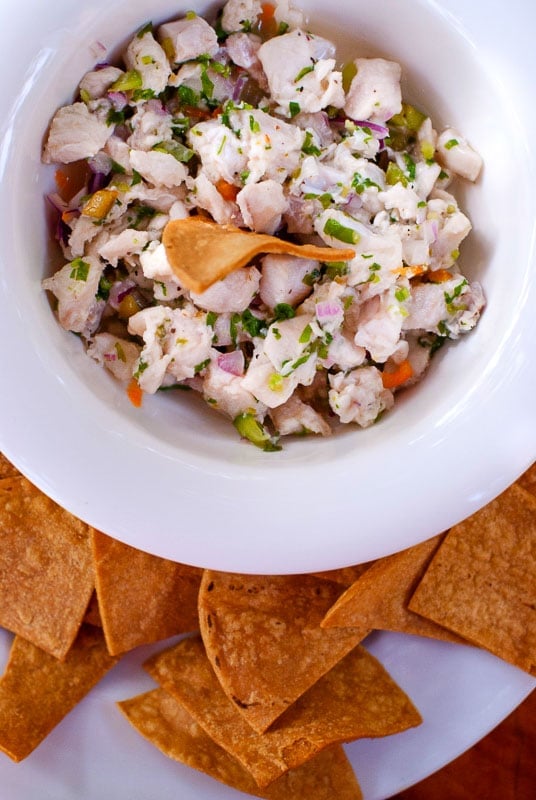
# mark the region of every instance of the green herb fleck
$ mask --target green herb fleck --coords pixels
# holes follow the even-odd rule
[[[82,258],[75,258],[71,263],[70,280],[83,281],[83,282],[87,281],[88,276],[90,267],[89,263],[82,260]]]

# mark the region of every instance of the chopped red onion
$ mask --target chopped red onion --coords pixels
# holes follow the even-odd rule
[[[220,354],[217,358],[217,363],[219,368],[228,373],[237,376],[243,375],[245,363],[243,354],[241,350],[236,350],[228,353]]]
[[[114,283],[110,290],[108,300],[109,304],[115,309],[117,309],[121,302],[127,295],[131,293],[136,286],[136,284],[132,279],[128,278],[123,281]]]
[[[379,134],[378,138],[384,138],[389,135],[389,130],[386,126],[364,120],[352,120],[356,126],[364,128],[368,128],[374,133]]]
[[[247,77],[245,74],[241,74],[238,78],[234,86],[232,94],[232,100],[236,103],[240,101],[241,94],[247,81]]]
[[[124,92],[117,92],[111,91],[107,93],[107,95],[115,110],[120,111],[124,109],[128,104],[128,98]]]

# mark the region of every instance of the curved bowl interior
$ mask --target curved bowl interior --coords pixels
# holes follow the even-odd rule
[[[79,339],[59,329],[39,281],[50,272],[55,257],[46,220],[44,197],[53,184],[53,170],[39,163],[43,136],[55,108],[71,100],[79,78],[101,58],[96,42],[113,55],[148,18],[158,23],[193,8],[201,14],[219,5],[191,0],[157,0],[75,3],[59,0],[45,6],[32,0],[24,17],[10,18],[4,5],[0,11],[0,23],[15,29],[8,44],[11,74],[0,78],[3,95],[7,100],[0,153],[0,208],[5,230],[0,256],[1,314],[4,333],[4,390],[0,399],[2,449],[31,480],[73,513],[119,539],[156,554],[189,563],[243,572],[292,572],[326,569],[379,557],[425,539],[470,514],[500,492],[530,464],[536,454],[536,427],[533,423],[534,359],[530,330],[536,290],[533,240],[536,211],[534,158],[528,137],[535,116],[524,63],[507,58],[518,50],[513,39],[502,40],[499,26],[480,25],[478,15],[458,0],[440,3],[340,0],[334,13],[322,0],[305,0],[300,4],[308,13],[312,30],[336,40],[341,61],[355,54],[381,54],[403,64],[405,97],[428,111],[438,126],[449,124],[460,129],[481,153],[486,165],[479,183],[456,189],[475,229],[462,250],[463,271],[483,284],[488,304],[476,331],[440,352],[423,383],[399,396],[395,409],[370,430],[349,429],[328,439],[298,439],[286,444],[283,452],[266,454],[238,440],[231,425],[190,396],[147,396],[141,409],[132,408],[123,389],[83,354]],[[515,30],[535,14],[516,0]],[[505,201],[509,190],[516,201]]]

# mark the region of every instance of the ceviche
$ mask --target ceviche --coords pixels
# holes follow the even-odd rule
[[[42,285],[52,294],[59,323],[82,338],[88,354],[124,383],[134,404],[139,404],[143,394],[172,389],[196,390],[214,410],[228,416],[242,436],[266,450],[280,449],[280,437],[291,434],[330,434],[340,423],[368,427],[393,406],[396,392],[421,380],[434,353],[445,341],[457,339],[476,325],[485,302],[480,285],[465,278],[459,267],[460,246],[472,228],[451,189],[454,177],[475,182],[483,165],[480,156],[457,129],[436,130],[429,116],[401,98],[401,65],[383,58],[362,57],[340,64],[333,43],[312,32],[302,13],[285,0],[273,5],[254,0],[229,0],[212,21],[192,13],[157,26],[149,23],[132,36],[119,64],[101,62],[81,78],[74,102],[59,109],[51,121],[43,152],[44,163],[57,165],[58,190],[48,195],[57,219],[56,234],[66,263]],[[260,255],[198,294],[182,286],[171,267],[162,238],[168,222],[199,214],[217,223],[333,248],[333,258],[324,262],[288,255]],[[347,262],[337,258],[338,248],[352,248],[356,255]]]

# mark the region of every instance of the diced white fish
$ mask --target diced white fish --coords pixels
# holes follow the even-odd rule
[[[262,11],[262,0],[228,0],[223,9],[221,21],[222,28],[225,32],[232,33],[251,27],[255,23]]]
[[[203,55],[214,55],[218,48],[217,36],[213,27],[200,16],[192,16],[162,24],[157,30],[157,38],[169,56],[172,63],[177,64],[197,58]]]
[[[402,265],[402,246],[400,238],[394,231],[376,232],[370,225],[366,225],[341,211],[333,210],[325,210],[315,221],[315,228],[320,237],[327,243],[335,247],[347,246],[345,242],[332,235],[330,225],[331,220],[341,226],[344,232],[338,235],[345,235],[345,231],[354,232],[354,242],[349,244],[356,252],[356,257],[348,263],[349,270],[347,281],[349,286],[362,286],[367,297],[381,293],[396,281],[396,272]],[[335,250],[333,260],[337,260]]]
[[[258,57],[258,51],[262,43],[262,39],[258,36],[251,33],[237,32],[230,35],[225,42],[225,47],[229,57],[233,63],[247,70],[254,80],[256,80],[260,88],[264,91],[268,90],[268,83],[261,63]]]
[[[462,333],[468,331],[476,325],[485,304],[481,286],[476,282],[469,283],[462,275],[457,275],[450,280],[439,283],[422,283],[412,287],[410,313],[403,321],[402,330],[419,330],[437,333],[455,339]]]
[[[128,70],[136,70],[141,76],[143,90],[152,90],[157,96],[165,89],[171,72],[171,68],[166,53],[149,30],[141,35],[135,36],[128,45],[124,54],[124,60]]]
[[[276,21],[279,25],[283,24],[287,26],[289,30],[293,30],[297,28],[305,29],[306,27],[307,21],[303,11],[295,6],[291,0],[276,0],[274,16]]]
[[[401,68],[400,64],[380,58],[358,58],[354,60],[357,71],[352,80],[344,105],[344,110],[347,116],[358,121],[366,120],[371,122],[382,124],[401,111],[402,101],[400,84],[401,74]]]
[[[142,204],[153,209],[155,212],[168,213],[174,205],[184,199],[185,191],[185,186],[172,187],[168,189],[164,187],[152,187],[142,181],[133,185],[125,192],[124,197],[125,203],[131,204],[137,201]]]
[[[287,255],[279,255],[271,254],[263,257],[259,290],[260,298],[265,305],[272,310],[279,304],[287,304],[295,307],[305,299],[312,291],[311,286],[304,282],[304,278],[315,271],[320,266],[318,261]]]
[[[270,411],[270,415],[275,427],[281,436],[296,434],[313,433],[327,436],[331,434],[331,428],[321,415],[313,408],[294,395],[292,395],[285,403]]]
[[[173,309],[163,306],[145,308],[129,318],[128,332],[143,337],[144,346],[137,365],[136,376],[140,386],[145,392],[154,393],[161,385],[167,372],[179,381],[196,376],[212,356],[212,332],[205,323],[205,315],[199,313],[192,307]]]
[[[224,224],[233,224],[238,227],[241,221],[238,207],[236,203],[229,200],[225,200],[216,187],[207,177],[203,171],[201,170],[193,182],[193,190],[189,197],[190,200],[195,207],[200,208],[208,212],[217,223]]]
[[[114,66],[109,65],[99,69],[88,71],[80,81],[79,88],[81,95],[85,95],[93,100],[103,97],[110,88],[124,73],[124,71]]]
[[[284,375],[276,368],[261,346],[256,349],[248,367],[246,374],[242,381],[242,386],[253,395],[268,408],[275,408],[287,401],[299,385],[308,385],[312,383],[315,377],[317,360],[314,354],[309,358]]]
[[[201,293],[190,292],[191,299],[200,308],[218,313],[225,312],[242,312],[249,306],[253,298],[258,293],[260,278],[260,273],[256,267],[250,266],[233,271],[224,278],[217,282]]]
[[[53,117],[42,157],[44,163],[48,164],[57,163],[67,164],[93,156],[104,147],[113,130],[105,121],[99,119],[96,114],[91,113],[85,103],[81,102],[76,103],[60,108]]]
[[[482,169],[483,161],[479,153],[453,128],[448,128],[439,135],[437,142],[437,153],[441,161],[448,169],[472,182],[476,181]]]
[[[188,171],[184,163],[180,162],[172,154],[158,151],[131,150],[130,155],[130,159],[131,167],[139,173],[146,181],[154,186],[170,188],[183,184],[188,176]]]
[[[133,342],[116,336],[110,333],[104,332],[95,334],[90,343],[87,352],[94,360],[103,365],[110,371],[117,380],[126,382],[132,377],[136,363],[140,355],[141,347]]]
[[[276,37],[263,43],[258,52],[258,56],[267,78],[271,96],[278,105],[280,112],[288,116],[293,116],[300,111],[315,113],[329,106],[341,108],[344,104],[344,92],[342,86],[342,73],[335,69],[334,48],[331,42],[298,29]]]
[[[380,371],[375,367],[359,367],[349,373],[340,372],[329,375],[330,389],[328,395],[330,407],[343,423],[354,423],[364,428],[369,426],[375,422],[381,413],[392,408],[394,401],[392,392],[384,388]]]
[[[101,319],[95,313],[99,302],[96,297],[97,292],[104,267],[104,263],[95,257],[87,256],[83,258],[78,258],[66,264],[51,277],[43,280],[42,285],[44,289],[54,294],[58,301],[57,314],[61,326],[67,330],[77,333],[87,332],[88,324],[88,318],[92,318],[93,323],[90,327],[96,328]]]
[[[273,180],[269,179],[255,183],[247,183],[240,191],[237,196],[236,201],[240,209],[245,226],[256,232],[274,235],[281,225],[282,215],[286,211],[288,203],[281,184]]]
[[[133,132],[127,140],[127,144],[134,150],[140,150],[151,151],[154,146],[166,142],[171,142],[172,138],[172,126],[171,128],[172,117],[166,112],[158,111],[142,106],[136,112],[132,120],[132,124]]]
[[[101,229],[92,218],[81,215],[71,222],[71,232],[68,238],[68,246],[72,258],[82,256],[90,243],[94,239],[99,235]]]
[[[431,254],[436,268],[449,268],[456,260],[459,253],[459,248],[462,242],[471,231],[471,223],[467,216],[457,209],[442,218],[440,226],[438,225],[436,238],[431,245]]]
[[[253,413],[260,416],[264,415],[266,407],[255,398],[253,394],[244,388],[242,377],[220,368],[217,357],[212,359],[204,375],[202,392],[205,399],[210,406],[233,419],[241,413]]]
[[[128,144],[119,137],[113,134],[106,142],[103,152],[106,154],[127,173],[131,172],[130,157],[130,148]]]
[[[396,294],[400,290],[392,288],[380,295],[376,295],[361,305],[357,328],[354,338],[355,344],[366,349],[370,354],[371,359],[378,363],[384,363],[396,350],[400,337],[403,321],[407,313],[406,303],[397,300]],[[401,296],[408,300],[410,296],[409,288],[403,287]]]
[[[353,340],[344,333],[339,331],[335,333],[334,337],[328,347],[327,359],[321,359],[321,363],[328,369],[336,367],[340,370],[345,371],[353,369],[363,364],[366,358],[366,351],[364,347],[357,346]]]
[[[397,183],[385,189],[379,193],[378,198],[386,210],[392,211],[396,211],[399,219],[405,221],[416,221],[418,210],[418,205],[421,201],[420,197],[414,189],[409,186],[405,186],[400,182]]]
[[[148,246],[140,255],[140,262],[144,276],[149,279],[159,281],[169,281],[173,280],[178,281],[167,258],[166,249],[162,242],[153,241]]]
[[[264,352],[277,372],[285,376],[292,374],[297,368],[307,363],[315,363],[316,355],[310,346],[314,337],[312,325],[314,321],[314,317],[308,314],[301,314],[292,318],[274,322],[269,328],[264,343]]]
[[[115,267],[120,259],[134,254],[139,255],[147,244],[149,240],[149,234],[145,231],[140,231],[132,228],[128,228],[118,234],[110,236],[108,240],[97,249],[99,256],[106,262]]]
[[[276,118],[258,109],[231,111],[228,116],[229,126],[216,119],[197,124],[189,131],[188,138],[189,145],[200,158],[206,175],[214,183],[221,179],[242,186],[244,174],[250,184],[265,179],[272,179],[282,184],[297,167],[301,158],[301,150],[305,135],[298,127]]]

